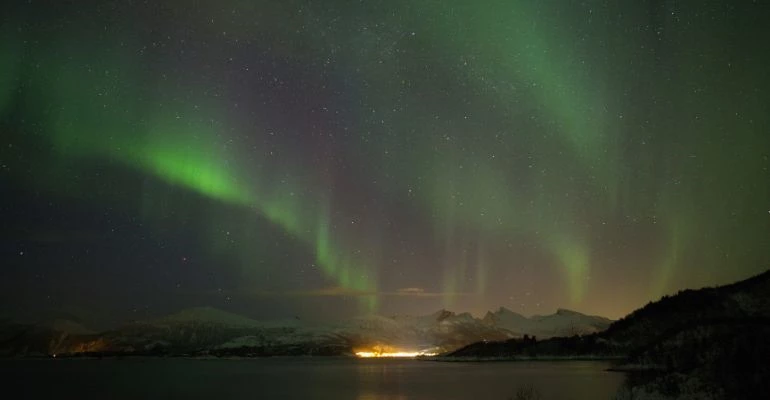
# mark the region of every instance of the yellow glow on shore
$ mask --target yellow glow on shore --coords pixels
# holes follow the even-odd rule
[[[366,358],[411,358],[419,356],[435,356],[437,353],[413,352],[380,352],[364,351],[360,351],[355,353],[357,357]]]

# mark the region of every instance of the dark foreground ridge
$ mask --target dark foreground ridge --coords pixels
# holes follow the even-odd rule
[[[538,340],[534,337],[501,341],[485,341],[472,344],[437,358],[450,360],[539,359],[622,359],[616,364],[619,370],[634,371],[625,390],[626,398],[662,398],[763,399],[770,398],[770,337],[770,270],[746,280],[720,287],[681,291],[673,296],[667,296],[642,308],[611,324],[607,330],[595,334]]]

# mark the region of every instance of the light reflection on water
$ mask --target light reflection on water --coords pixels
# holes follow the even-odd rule
[[[320,358],[316,357],[224,360],[177,359],[33,360],[0,360],[0,376],[9,377],[6,390],[20,389],[26,398],[48,397],[71,398],[187,398],[329,399],[340,400],[475,399],[507,400],[514,397],[520,387],[533,387],[543,400],[594,399],[612,399],[625,378],[623,374],[605,371],[609,364],[598,362],[572,361],[550,362],[501,362],[479,363],[437,362],[395,359]]]
[[[389,396],[385,395],[380,395],[372,393],[361,393],[357,398],[357,400],[408,400],[408,398],[404,395]]]
[[[369,360],[359,363],[356,369],[358,386],[360,391],[358,399],[378,400],[405,399],[513,399],[519,388],[532,388],[544,400],[591,399],[611,399],[625,380],[624,374],[605,371],[609,364],[601,362],[570,361],[550,362],[509,362],[471,363],[381,360]]]

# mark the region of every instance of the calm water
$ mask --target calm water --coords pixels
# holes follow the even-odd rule
[[[505,362],[483,363],[444,363],[407,360],[383,360],[278,358],[274,359],[213,360],[185,359],[65,360],[0,360],[0,374],[5,382],[3,390],[6,394],[15,387],[24,392],[24,397],[55,396],[61,398],[193,398],[314,399],[396,400],[411,399],[443,399],[505,400],[513,397],[518,387],[531,385],[540,392],[542,400],[590,399],[611,399],[625,378],[623,374],[604,371],[608,364],[601,362]]]

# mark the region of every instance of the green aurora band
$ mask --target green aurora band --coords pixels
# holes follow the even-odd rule
[[[47,94],[27,100],[53,111],[41,119],[47,121],[43,131],[54,152],[54,159],[48,161],[36,175],[40,179],[48,179],[39,185],[67,192],[86,192],[88,188],[57,187],[63,179],[55,171],[70,168],[88,168],[91,162],[106,161],[123,165],[148,174],[168,183],[236,207],[255,210],[260,215],[312,250],[323,273],[354,296],[359,296],[362,309],[373,312],[377,304],[375,277],[368,262],[345,247],[330,221],[327,200],[295,196],[314,182],[293,182],[270,178],[283,173],[245,178],[241,171],[259,169],[239,158],[235,149],[228,149],[219,132],[227,131],[227,127],[215,122],[215,117],[205,116],[217,107],[211,106],[205,111],[196,106],[194,111],[170,98],[167,108],[152,112],[136,101],[125,101],[144,97],[131,86],[140,79],[130,70],[135,61],[123,57],[95,62],[69,43],[57,43],[49,52],[61,57],[61,53],[68,54],[66,63],[57,62],[52,56],[31,80],[41,86],[30,92]],[[162,212],[150,210],[162,202],[162,194],[145,193],[145,217],[159,219]],[[247,251],[242,257],[241,263],[247,271],[252,262]],[[224,251],[233,250],[212,244]],[[167,94],[174,90],[160,90]],[[285,176],[297,175],[286,172]]]
[[[647,297],[659,296],[683,285],[682,271],[707,270],[720,281],[738,278],[743,271],[719,267],[735,260],[758,269],[761,257],[742,254],[742,236],[719,236],[713,232],[741,231],[758,238],[766,234],[767,225],[751,217],[770,193],[762,168],[768,160],[763,137],[770,122],[754,80],[767,75],[756,66],[736,63],[741,47],[705,40],[703,31],[728,37],[704,18],[697,29],[676,30],[673,12],[663,12],[660,44],[654,49],[639,52],[647,33],[628,36],[610,29],[616,6],[598,7],[500,0],[483,3],[420,0],[373,5],[366,9],[307,4],[300,16],[290,7],[262,15],[252,2],[231,2],[245,12],[231,16],[208,9],[205,23],[188,17],[211,32],[250,35],[267,32],[291,38],[265,47],[296,65],[312,65],[317,54],[325,54],[356,91],[352,129],[356,134],[343,151],[360,168],[360,181],[376,181],[380,195],[411,201],[432,227],[430,242],[440,251],[441,276],[434,277],[447,307],[458,304],[458,294],[484,297],[497,271],[516,266],[516,253],[501,259],[499,247],[529,240],[558,271],[566,302],[581,307],[591,290],[593,271],[609,270],[614,264],[653,271],[645,289]],[[93,40],[80,34],[24,53],[22,42],[0,36],[0,116],[21,112],[17,118],[42,121],[36,131],[51,148],[48,161],[35,164],[36,185],[78,197],[88,192],[87,185],[64,181],[64,170],[89,168],[94,162],[123,166],[269,221],[310,251],[323,274],[334,285],[359,298],[362,310],[376,311],[383,260],[377,231],[360,233],[337,222],[348,215],[330,177],[302,165],[282,164],[237,148],[230,140],[243,132],[228,122],[228,101],[193,95],[204,90],[199,83],[173,84],[144,70],[135,53],[114,49],[133,45],[129,35],[121,34]],[[650,234],[640,245],[658,250],[650,257],[607,257],[601,249],[634,247],[634,243],[613,242],[612,228],[635,238]],[[165,201],[164,190],[143,194],[145,218],[158,221]],[[233,252],[228,242],[216,239],[221,217],[209,216],[211,251]],[[246,249],[239,256],[245,275],[255,282],[253,254]],[[302,22],[305,32],[295,34],[277,22],[283,19]],[[732,84],[717,80],[727,63],[735,70]],[[628,12],[627,26],[642,26],[646,20]],[[108,48],[96,57],[88,52],[87,43]],[[728,101],[744,112],[736,116],[722,105]],[[705,275],[694,278],[688,285],[712,283]],[[16,95],[20,82],[32,83],[21,95]],[[573,23],[570,14],[587,18]],[[264,24],[250,24],[253,14]],[[245,224],[232,216],[230,225]]]

